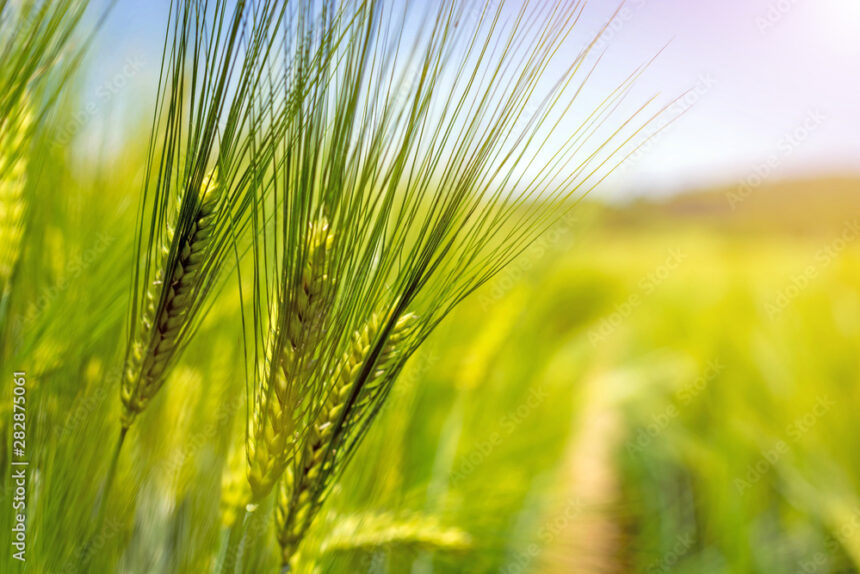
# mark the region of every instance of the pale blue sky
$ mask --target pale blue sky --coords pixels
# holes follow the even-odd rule
[[[860,172],[860,0],[627,0],[626,10],[606,38],[610,49],[601,77],[592,87],[597,91],[672,41],[639,85],[641,94],[659,91],[668,97],[692,88],[694,105],[649,148],[611,178],[600,193],[606,196],[635,193],[655,194],[697,186],[735,182],[758,170],[770,178]],[[97,126],[108,117],[131,117],[140,112],[148,114],[160,57],[168,0],[120,0],[94,51],[96,64],[87,83],[97,105],[87,121]],[[580,28],[584,35],[593,34],[618,4],[613,0],[591,0]],[[119,78],[121,87],[105,92],[104,87]]]

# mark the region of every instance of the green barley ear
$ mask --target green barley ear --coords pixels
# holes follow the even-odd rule
[[[414,551],[443,552],[462,552],[470,548],[472,541],[468,533],[458,528],[444,525],[436,518],[431,516],[411,515],[400,517],[390,513],[364,513],[337,517],[334,526],[321,543],[320,553],[361,552],[370,553],[382,550],[403,549]]]
[[[371,352],[388,320],[387,316],[376,313],[353,337],[333,376],[326,400],[310,427],[303,451],[291,468],[287,469],[280,484],[276,509],[276,533],[281,547],[283,564],[288,564],[312,522],[324,496],[330,477],[336,473],[342,458],[338,456],[338,446],[354,427],[358,426],[372,403],[383,382],[389,377],[405,339],[410,333],[416,318],[413,314],[405,314],[395,322],[388,339],[382,346],[372,370],[360,389],[356,388],[363,370],[367,368],[367,362],[372,359]]]
[[[196,198],[191,200],[196,206],[191,224],[179,232],[169,229],[167,233],[168,242],[163,248],[162,267],[155,272],[155,279],[146,294],[146,304],[131,351],[128,366],[122,382],[121,396],[123,405],[122,420],[123,429],[129,428],[137,415],[144,409],[163,384],[166,368],[175,355],[179,334],[187,328],[189,304],[201,287],[201,268],[210,250],[213,225],[216,218],[220,198],[216,171],[207,177]],[[171,258],[171,252],[177,255]]]
[[[326,313],[327,261],[334,237],[325,218],[309,225],[307,254],[298,276],[291,282],[283,283],[290,286],[281,298],[283,310],[275,307],[271,324],[270,341],[258,391],[255,395],[254,409],[248,434],[247,452],[249,465],[248,478],[256,501],[263,498],[272,488],[282,473],[288,459],[298,412],[298,393],[313,367],[312,356],[316,348],[322,319]]]
[[[26,208],[24,189],[26,184],[27,158],[25,151],[27,145],[32,118],[30,107],[26,100],[22,100],[16,114],[5,121],[0,127],[0,297],[7,293],[20,255],[22,238],[24,233],[24,219]]]
[[[286,4],[277,0],[244,1],[214,0],[210,2],[179,1],[171,3],[137,221],[125,361],[126,375],[122,384],[122,436],[163,384],[164,378],[192,338],[213,301],[210,296],[229,266],[240,259],[238,246],[249,223],[251,207],[265,203],[271,184],[266,174],[271,168],[276,147],[282,144],[292,116],[288,111],[293,105],[285,79],[289,63],[281,59],[276,46],[286,32]],[[206,172],[209,166],[217,166],[217,175]]]

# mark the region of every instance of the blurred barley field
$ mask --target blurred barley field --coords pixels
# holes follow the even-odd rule
[[[725,189],[686,195],[666,201],[609,206],[585,202],[462,306],[409,362],[377,424],[361,447],[361,463],[349,467],[310,534],[307,552],[318,553],[323,572],[853,572],[860,563],[860,513],[856,421],[860,372],[855,354],[860,345],[860,231],[849,210],[830,210],[834,193],[850,203],[856,180],[824,180],[765,186],[733,210]],[[43,177],[52,182],[34,208],[18,279],[22,295],[11,299],[3,348],[7,367],[27,372],[31,464],[40,467],[31,483],[29,572],[72,572],[82,560],[91,572],[195,572],[208,570],[218,557],[229,516],[222,479],[245,416],[238,286],[229,279],[175,373],[133,432],[101,533],[89,547],[75,534],[90,511],[109,458],[109,436],[118,416],[116,395],[128,277],[124,264],[133,219],[124,184],[138,177],[132,166],[71,166],[60,149]],[[278,562],[266,513],[260,512],[242,549],[241,572],[271,571]],[[11,385],[4,385],[2,424],[10,436]],[[10,545],[11,515],[3,512],[4,547]],[[404,539],[391,531],[412,524],[416,532]],[[3,441],[2,460],[8,468],[10,443]]]
[[[238,139],[222,149],[217,115],[205,151],[179,145],[187,109],[197,96],[201,111],[224,94],[196,93],[198,77],[178,65],[189,37],[210,49],[209,29],[170,7],[184,38],[163,62],[162,105],[177,113],[173,120],[131,113],[145,98],[118,84],[89,102],[73,66],[94,66],[83,56],[61,74],[0,101],[0,264],[0,464],[6,477],[0,486],[0,573],[355,573],[383,574],[848,573],[860,570],[860,179],[850,176],[766,179],[609,202],[600,193],[519,197],[472,190],[497,184],[494,159],[451,169],[479,175],[455,186],[406,153],[391,161],[386,141],[403,135],[353,111],[340,123],[290,123],[256,124],[256,106],[292,106],[293,91],[281,100],[266,91],[290,75],[265,58],[247,64],[248,75],[265,68],[270,82],[223,115],[255,119],[221,131]],[[248,429],[279,393],[303,406],[282,387],[255,392],[258,377],[271,381],[274,343],[298,355],[315,286],[329,279],[334,244],[368,268],[385,261],[379,276],[342,276],[360,286],[342,308],[345,334],[318,353],[344,356],[336,371],[309,352],[309,364],[334,381],[316,405],[277,428]],[[420,223],[461,189],[465,206],[425,235],[449,239],[427,247],[442,262],[469,260],[488,245],[512,260],[471,293],[471,277],[445,291],[447,276],[400,282],[400,269],[411,270],[408,249]],[[307,203],[277,222],[278,199],[241,194],[266,179],[277,194],[278,168],[291,166],[293,146],[312,160],[296,178],[367,162],[353,182],[374,181],[361,191],[330,189],[326,179],[283,189],[284,202]],[[331,53],[304,12],[295,30],[255,22],[260,39],[304,31],[311,40],[294,50],[359,66],[367,60],[361,38],[379,33],[368,3],[355,3],[368,26],[364,34],[331,25],[353,43]],[[194,313],[170,307],[199,270],[197,256],[219,214],[222,244],[182,349],[164,360],[155,352],[174,352],[173,323]],[[396,370],[399,319],[420,320],[386,289],[421,283],[436,297],[409,300],[435,321]],[[475,135],[487,127],[526,134],[531,122],[505,112],[497,123],[480,114],[458,134],[456,117],[449,120],[454,142],[503,155],[518,148],[485,144]],[[440,104],[431,89],[387,83],[383,65],[371,96],[403,90],[389,105],[398,121],[420,115],[408,102]],[[250,499],[254,438],[282,446],[280,474]],[[375,109],[335,71],[308,108],[327,111],[358,102],[372,119]],[[370,224],[338,245],[332,236],[379,215],[373,203],[406,199],[398,218],[372,220],[381,231],[408,211],[403,233],[370,237]],[[349,442],[323,442],[353,404],[378,406]],[[493,234],[461,237],[444,225],[473,210]],[[310,254],[272,272],[266,234],[284,239],[280,249]],[[335,399],[390,369],[394,372],[381,394]],[[413,170],[428,187],[416,192],[381,168],[387,161]],[[293,540],[282,523],[287,488],[295,489],[291,510],[308,526]],[[330,470],[310,455],[338,456],[350,450],[315,491],[296,487]],[[547,230],[508,245],[520,213],[538,213],[524,222]],[[296,278],[296,299],[265,300],[264,289]],[[206,65],[228,69],[248,54],[218,53],[216,41]],[[94,122],[97,106],[120,109],[120,124]],[[463,7],[462,19],[495,30],[494,19]],[[217,187],[233,179],[254,182],[222,200]],[[598,109],[600,118],[633,84],[629,77]],[[135,361],[141,324],[152,355]],[[289,434],[296,420],[310,426],[305,444]],[[160,180],[163,156],[185,165]],[[373,140],[355,152],[326,129],[347,140]],[[434,123],[426,117],[403,131],[421,133]],[[26,561],[13,557],[21,538],[26,528]],[[550,60],[526,54],[524,63],[541,69]],[[158,316],[151,290],[167,288]],[[561,34],[576,9],[547,29]],[[234,32],[257,16],[237,15]],[[539,122],[559,119],[534,106]],[[143,189],[161,192],[149,208]],[[472,268],[439,265],[452,276]],[[0,61],[0,81],[16,76]],[[259,157],[277,167],[253,171]],[[148,264],[164,260],[151,281]],[[453,47],[441,40],[428,55]]]

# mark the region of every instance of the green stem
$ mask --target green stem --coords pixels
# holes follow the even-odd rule
[[[107,500],[109,496],[112,485],[115,479],[119,459],[121,451],[128,429],[123,427],[120,432],[111,460],[107,475],[100,491],[92,513],[91,530],[84,548],[91,547],[99,532],[103,524],[107,507]],[[83,556],[89,556],[89,552],[85,552]],[[82,567],[86,567],[86,563],[79,565]]]
[[[96,531],[100,528],[106,511],[106,502],[116,475],[120,453],[127,433],[128,428],[122,428],[112,456],[110,466],[95,506],[94,511],[95,521],[93,525]]]
[[[221,565],[220,574],[232,574],[235,570],[240,545],[245,533],[246,521],[249,515],[247,508],[243,508],[231,527],[229,533],[226,550]]]

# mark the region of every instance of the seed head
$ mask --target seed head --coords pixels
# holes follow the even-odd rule
[[[211,240],[219,197],[216,176],[212,175],[207,177],[199,192],[197,209],[191,225],[180,234],[169,228],[167,234],[167,242],[163,247],[161,268],[156,271],[155,278],[146,294],[146,304],[140,321],[138,333],[131,347],[127,367],[121,390],[123,406],[122,423],[124,429],[129,428],[137,415],[144,410],[148,403],[163,385],[168,365],[175,354],[180,332],[188,326],[188,311],[200,285],[201,269],[204,263]],[[177,241],[176,250],[178,255],[171,265],[169,255]]]
[[[248,434],[247,452],[249,464],[248,479],[256,501],[265,496],[274,486],[287,464],[294,431],[299,392],[311,375],[313,367],[312,358],[318,342],[320,324],[326,312],[327,260],[334,238],[327,221],[323,219],[312,224],[308,234],[308,249],[298,282],[282,299],[288,308],[282,311],[274,310],[266,363],[262,371],[262,384],[257,398]]]
[[[414,314],[405,314],[397,320],[377,359],[370,375],[365,381],[355,401],[348,407],[348,401],[370,356],[371,349],[387,320],[387,315],[375,313],[365,325],[353,335],[348,349],[341,360],[333,377],[327,398],[311,428],[305,447],[296,464],[285,472],[280,485],[276,509],[276,530],[284,564],[288,564],[309,527],[320,504],[327,480],[338,461],[333,444],[336,435],[348,432],[351,426],[356,425],[371,406],[396,359],[416,319]]]

